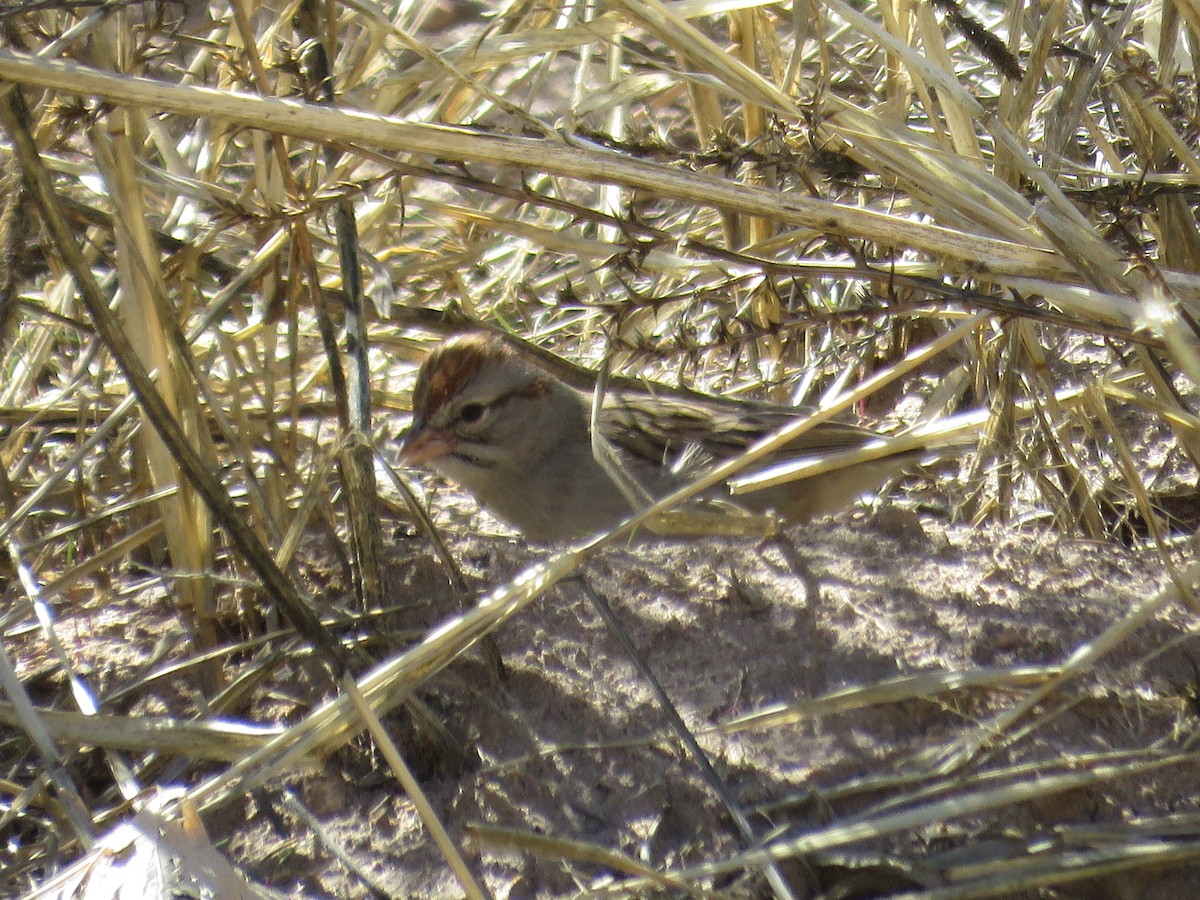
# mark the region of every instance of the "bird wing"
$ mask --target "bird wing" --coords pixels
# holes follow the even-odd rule
[[[767,404],[748,403],[738,407],[722,404],[709,406],[683,400],[631,393],[609,395],[605,400],[600,419],[601,430],[607,439],[625,452],[679,472],[688,471],[734,456],[762,437],[804,414],[804,410]],[[822,423],[807,432],[774,457],[773,461],[811,454],[815,451],[852,449],[878,436],[868,429],[844,423]]]

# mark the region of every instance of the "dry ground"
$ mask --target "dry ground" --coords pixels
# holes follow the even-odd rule
[[[760,833],[787,838],[1017,781],[1032,782],[1029,766],[1051,775],[1109,765],[1092,783],[836,845],[812,857],[809,877],[857,896],[883,896],[908,886],[934,886],[953,861],[981,863],[1053,847],[1102,845],[1105,828],[1168,815],[1198,813],[1195,759],[1145,772],[1146,760],[1187,747],[1195,731],[1196,617],[1170,605],[951,777],[932,775],[928,757],[1016,702],[1023,689],[990,675],[992,686],[888,701],[870,696],[839,709],[804,703],[852,686],[869,686],[912,673],[1058,665],[1161,588],[1161,560],[1114,546],[1065,538],[1035,529],[977,530],[944,524],[887,503],[800,528],[766,544],[715,539],[650,544],[601,553],[583,576],[612,606]],[[720,858],[739,849],[729,819],[670,730],[645,683],[576,584],[567,582],[510,621],[497,635],[510,678],[498,687],[478,659],[461,661],[429,683],[421,694],[467,750],[467,762],[428,757],[416,743],[407,748],[438,810],[456,837],[477,823],[610,847],[652,866],[685,867]],[[279,802],[281,788],[293,789],[330,837],[395,897],[454,896],[459,888],[387,770],[359,744],[337,753],[320,773],[295,776],[208,818],[209,834],[251,877],[295,896],[370,896]],[[178,619],[161,596],[118,591],[102,609],[62,609],[88,647],[101,688],[133,677]],[[618,875],[610,866],[499,846],[471,841],[474,869],[498,898],[568,895]],[[392,600],[402,607],[377,639],[401,640],[453,614],[455,607],[438,564],[400,522],[387,539]],[[498,584],[538,553],[509,538],[458,536],[451,548],[475,585]],[[1065,887],[1053,897],[1179,897],[1200,877],[1200,866],[1156,873],[1150,890],[1143,872]],[[248,718],[264,720],[315,697],[309,668],[291,661],[259,688]],[[794,722],[722,733],[722,724],[779,703],[799,704]],[[312,556],[307,575],[314,592],[335,596],[341,580],[337,567]],[[147,713],[188,703],[169,679],[138,700]],[[756,878],[722,876],[707,883],[734,896],[755,896],[763,887]],[[39,655],[31,637],[27,666]]]

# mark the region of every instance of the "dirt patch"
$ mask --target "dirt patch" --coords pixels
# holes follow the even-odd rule
[[[901,809],[971,786],[1036,780],[1037,776],[1116,765],[1118,774],[1073,789],[853,841],[815,857],[807,878],[854,887],[869,874],[879,897],[920,881],[910,865],[924,859],[936,873],[952,853],[1009,854],[1036,841],[1083,840],[1090,830],[1171,814],[1197,814],[1197,763],[1182,761],[1148,772],[1133,765],[1146,754],[1179,750],[1198,723],[1188,692],[1196,677],[1196,618],[1171,604],[950,777],[932,770],[937,753],[1019,700],[1021,689],[980,688],[879,703],[733,733],[717,730],[736,716],[913,673],[1060,664],[1162,587],[1161,562],[1113,547],[1046,534],[944,527],[894,509],[817,523],[768,544],[705,541],[651,544],[599,554],[584,575],[609,602],[760,834],[791,837]],[[463,660],[427,685],[422,696],[471,752],[466,767],[413,754],[435,805],[456,838],[470,822],[550,835],[616,850],[653,867],[686,868],[735,853],[740,843],[725,811],[675,738],[647,685],[578,587],[568,582],[520,614],[496,635],[511,677],[498,688],[478,659]],[[328,831],[393,896],[432,897],[460,892],[401,791],[359,745],[341,752],[321,776],[290,782]],[[234,830],[225,850],[256,878],[297,895],[368,896],[367,891],[275,807],[268,793],[213,821],[215,835]],[[476,873],[499,898],[568,894],[617,874],[601,865],[469,844]],[[394,602],[410,604],[402,624],[416,632],[454,613],[437,566],[417,541],[392,540]],[[453,552],[480,586],[498,584],[536,556],[507,537],[459,539]],[[1164,873],[1153,888],[1112,878],[1086,883],[1063,896],[1168,896],[1200,876],[1196,868]],[[745,897],[760,890],[758,879],[721,876],[708,883]]]

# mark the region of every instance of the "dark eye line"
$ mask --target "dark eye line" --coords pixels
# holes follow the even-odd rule
[[[458,410],[455,418],[459,422],[468,425],[478,424],[486,414],[516,398],[534,398],[544,395],[547,391],[547,387],[543,379],[537,379],[530,384],[501,395],[488,402],[480,401],[474,401],[463,404]]]

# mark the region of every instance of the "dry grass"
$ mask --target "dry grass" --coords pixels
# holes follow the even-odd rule
[[[990,684],[1023,689],[1022,700],[931,766],[948,774],[1164,604],[1188,603],[1197,573],[1184,537],[1195,530],[1200,259],[1197,68],[1200,14],[1188,0],[1132,0],[1127,4],[878,4],[623,0],[605,5],[516,2],[486,10],[466,2],[282,1],[193,3],[0,2],[0,161],[1,495],[8,576],[0,673],[6,692],[0,830],[7,838],[0,892],[12,893],[92,843],[164,769],[163,759],[230,762],[196,769],[183,808],[214,808],[336,749],[367,727],[398,779],[417,790],[377,719],[553,583],[571,575],[595,545],[558,554],[402,653],[378,658],[350,637],[384,602],[370,433],[391,433],[408,400],[403,378],[433,342],[463,327],[490,328],[560,356],[680,387],[888,414],[901,395],[918,394],[946,417],[935,427],[980,435],[976,462],[945,513],[975,522],[1033,520],[1098,540],[1155,544],[1174,587],[1147,601],[1059,670],[995,674]],[[59,604],[119,593],[147,573],[184,622],[187,646],[172,670],[206,698],[194,723],[119,713],[54,623]],[[1043,791],[1068,770],[923,801],[914,810],[759,848],[685,872],[624,871],[669,889],[707,890],[715,874],[805,855]],[[1197,859],[1196,839],[1156,843],[1129,830],[1093,852],[971,874],[944,896],[989,896],[1106,872]],[[216,716],[240,716],[250,689],[287,655],[307,652],[327,666],[324,694],[294,726],[250,729],[231,744]],[[357,602],[337,616],[299,585],[305,538],[315,534],[336,542]],[[29,636],[50,648],[33,668],[70,686],[72,712],[49,713],[30,697]],[[71,764],[81,745],[107,749],[107,788],[84,790]],[[951,682],[862,685],[880,701],[965,688]],[[480,890],[446,838],[446,854],[468,895]],[[328,55],[336,98],[323,94],[318,46]],[[593,859],[621,869],[616,848],[594,848]],[[535,852],[586,857],[568,841]],[[135,699],[147,682],[105,686]],[[902,410],[884,424],[896,431],[916,416]]]

